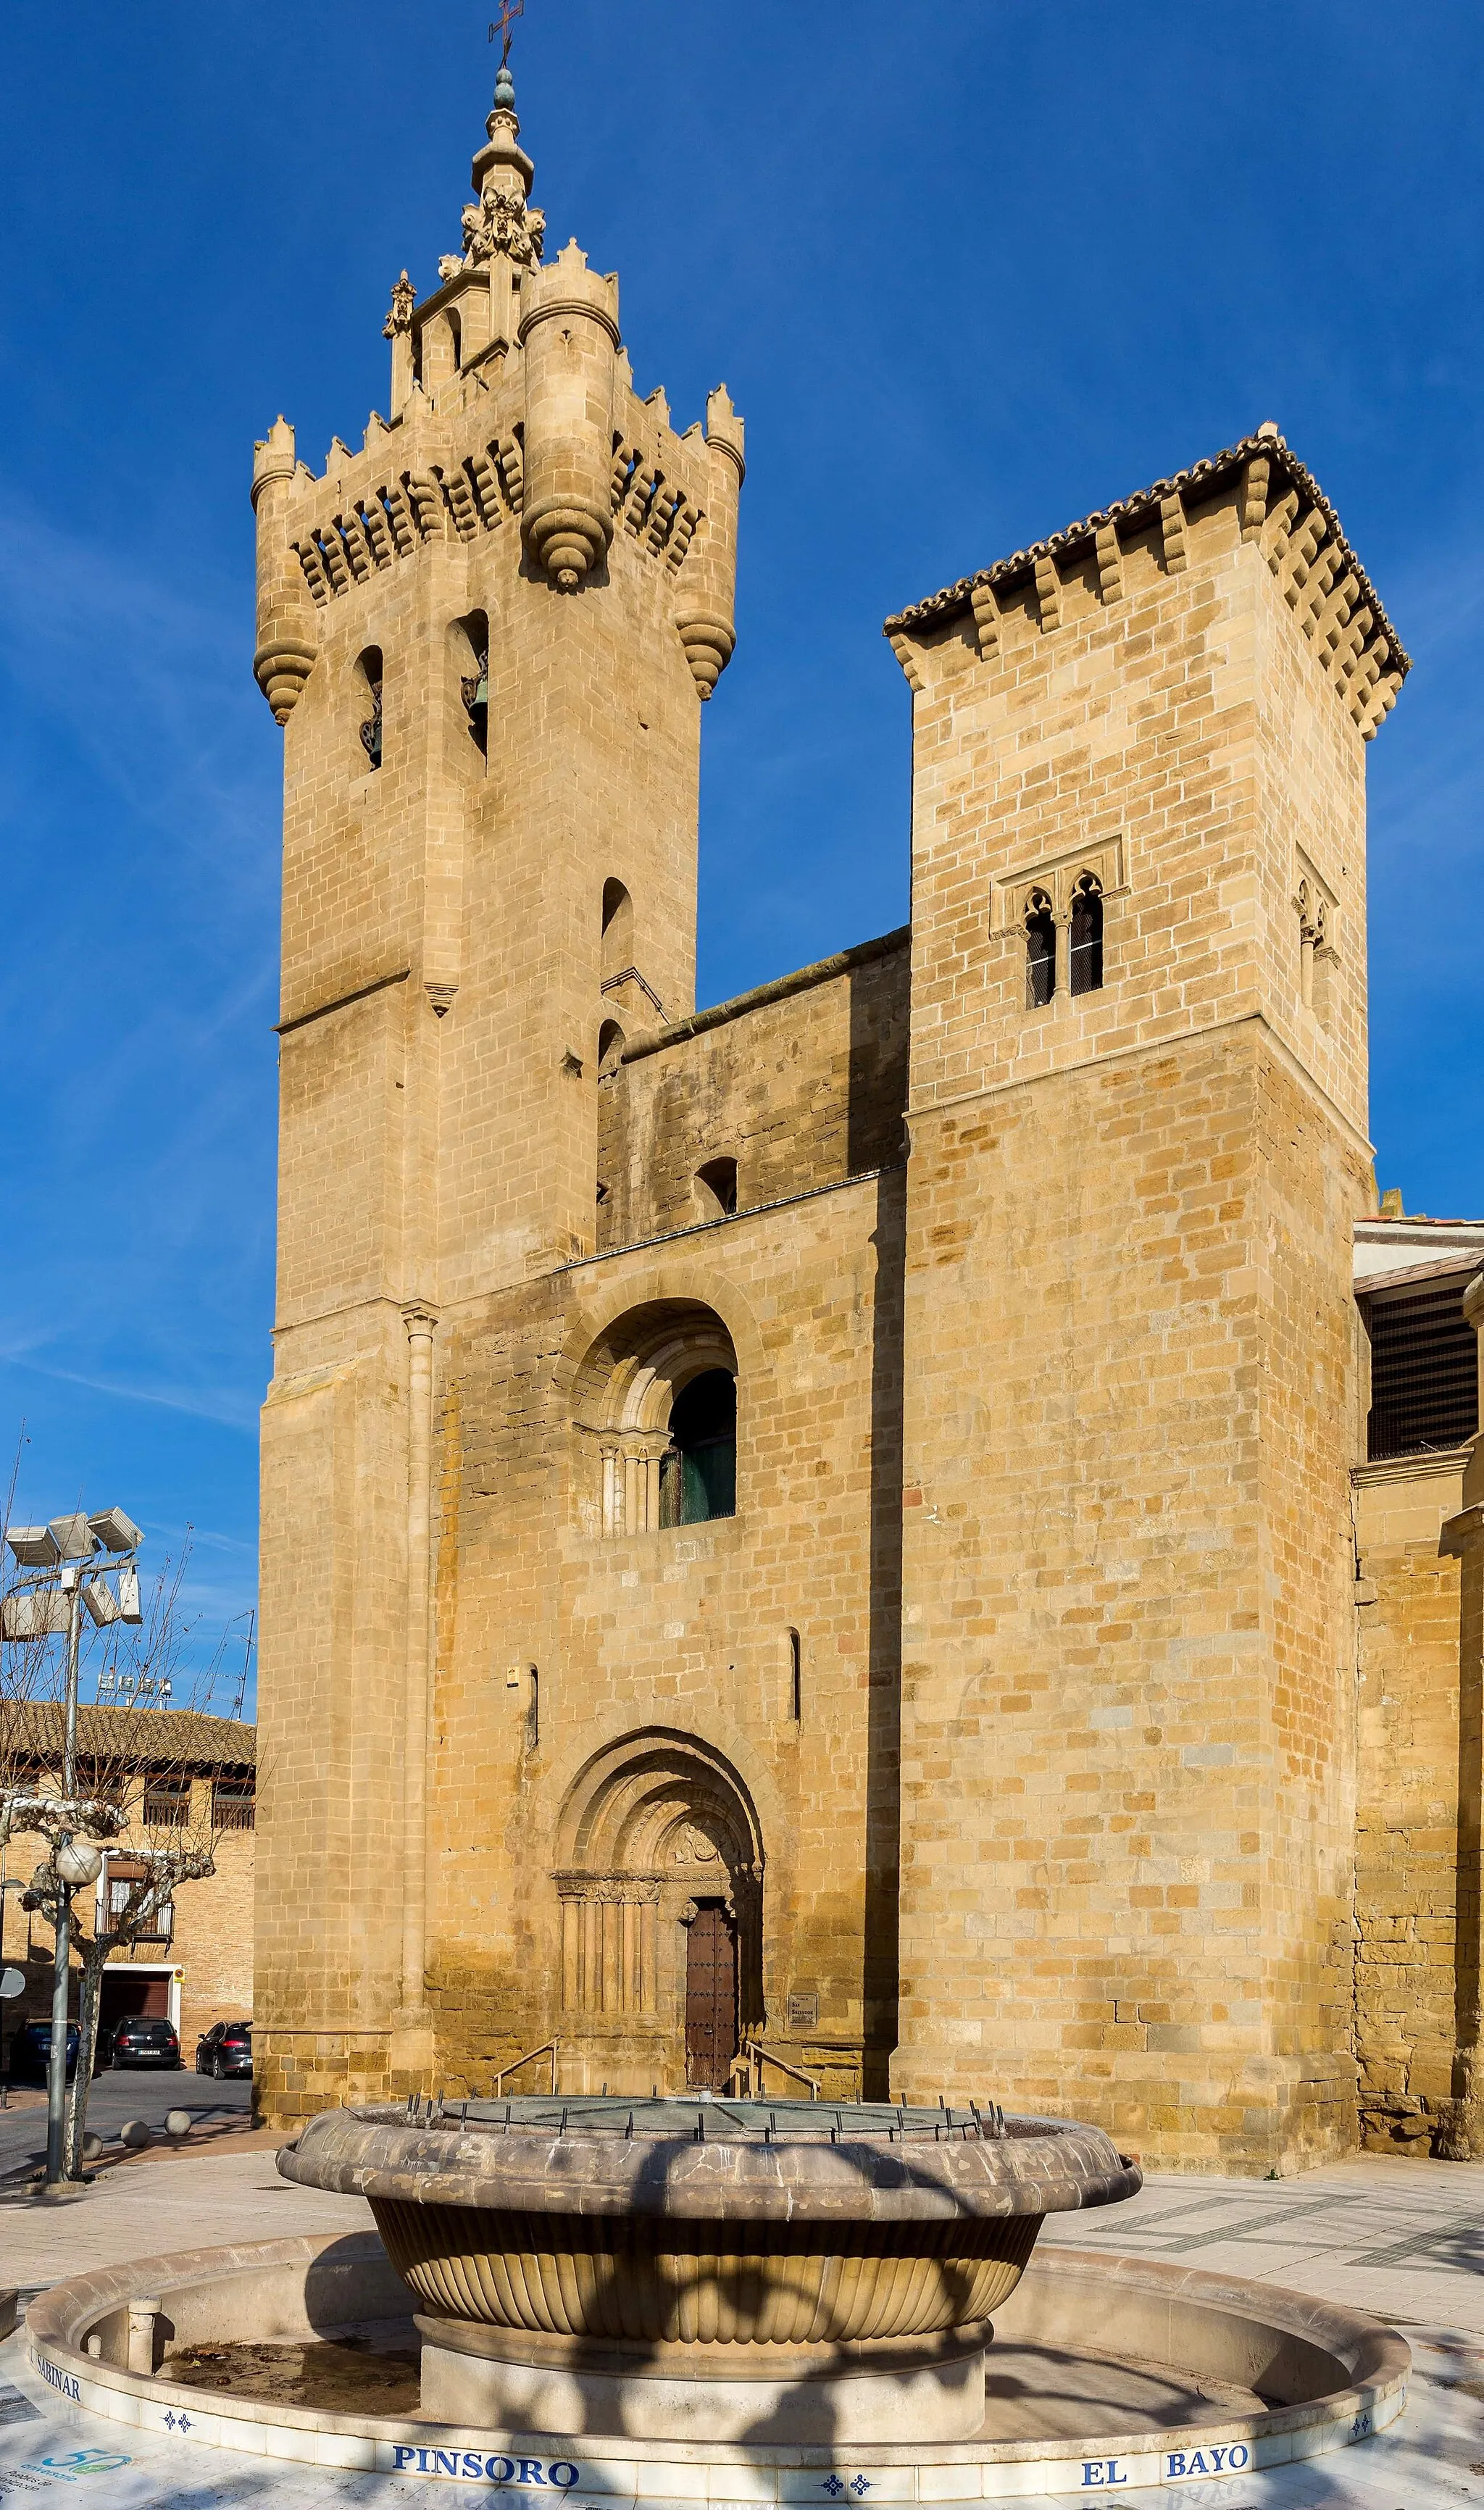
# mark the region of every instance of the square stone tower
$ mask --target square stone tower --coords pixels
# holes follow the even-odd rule
[[[1320,488],[1270,427],[1236,448],[955,586],[887,625],[914,693],[912,1029],[905,1289],[900,2085],[914,2099],[987,2083],[1015,2107],[1086,2112],[1167,2162],[1260,2168],[1353,2139],[1351,1947],[1356,1649],[1349,1485],[1357,1406],[1351,1231],[1371,1198],[1366,1122],[1364,749],[1407,665]]]
[[[262,1731],[265,1809],[258,1901],[258,1990],[270,2103],[424,2081],[434,2053],[426,1993],[435,1543],[455,1556],[458,1516],[437,1501],[435,1409],[451,1399],[433,1353],[439,1325],[594,1249],[601,1055],[693,1005],[700,708],[729,658],[742,429],[722,387],[684,437],[672,432],[663,391],[637,400],[620,336],[617,281],[590,270],[574,241],[547,263],[508,71],[502,70],[457,253],[420,306],[404,272],[392,296],[390,419],[373,414],[357,452],[336,441],[320,475],[301,463],[282,418],[255,451],[259,682],[285,734],[279,1261],[275,1374],[263,1416]],[[521,1630],[540,1620],[541,1561],[532,1551],[508,1569]]]

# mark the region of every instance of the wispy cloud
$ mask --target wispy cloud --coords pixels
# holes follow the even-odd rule
[[[0,1351],[0,1363],[21,1368],[56,1383],[75,1386],[124,1403],[143,1405],[179,1412],[255,1436],[257,1426],[257,1406],[249,1408],[228,1396],[213,1400],[198,1392],[159,1386],[150,1387],[114,1382],[110,1379],[48,1365],[8,1350]]]

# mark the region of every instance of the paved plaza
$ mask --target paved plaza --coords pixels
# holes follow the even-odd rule
[[[1278,2184],[1151,2177],[1139,2196],[1112,2212],[1055,2219],[1045,2236],[1282,2285],[1372,2312],[1403,2331],[1415,2353],[1416,2377],[1402,2421],[1375,2440],[1302,2465],[1180,2488],[1193,2503],[1228,2510],[1425,2510],[1484,2499],[1484,2166],[1361,2158]],[[67,2499],[126,2510],[353,2510],[353,2504],[421,2504],[447,2510],[457,2491],[449,2483],[318,2472],[120,2430],[59,2403],[27,2364],[22,2333],[0,2346],[0,2505]],[[9,2202],[0,2208],[0,2261],[24,2297],[86,2267],[215,2241],[225,2245],[303,2232],[360,2229],[370,2220],[362,2202],[290,2186],[276,2175],[271,2140],[250,2138],[238,2149],[159,2153],[113,2170],[78,2200]],[[699,2469],[696,2500],[707,2497]]]

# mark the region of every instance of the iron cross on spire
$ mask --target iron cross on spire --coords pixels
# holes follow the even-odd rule
[[[524,15],[524,0],[501,0],[499,18],[489,22],[488,41],[493,42],[498,31],[502,37],[502,67],[508,66],[512,38],[513,21]]]

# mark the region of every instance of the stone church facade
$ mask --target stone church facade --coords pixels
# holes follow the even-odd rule
[[[264,1412],[256,2042],[264,2111],[286,2121],[340,2099],[481,2091],[522,2056],[511,2088],[727,2087],[741,2067],[774,2093],[969,2098],[1093,2115],[1154,2161],[1261,2169],[1351,2145],[1367,2081],[1377,2133],[1472,2086],[1443,1986],[1463,1919],[1394,2028],[1357,2016],[1357,1839],[1396,1776],[1396,1753],[1361,1749],[1355,1466],[1366,1452],[1368,1341],[1352,1285],[1356,1226],[1379,1231],[1366,1121],[1364,759],[1408,663],[1324,493],[1274,428],[960,582],[887,623],[913,709],[912,925],[712,1009],[694,1009],[700,715],[730,657],[743,428],[723,387],[685,433],[632,388],[614,279],[545,244],[504,71],[455,254],[428,298],[393,291],[391,415],[312,474],[282,419],[257,450],[258,680],[286,737],[279,1274],[275,1372]],[[1456,1533],[1425,1610],[1450,1699],[1423,1747],[1436,1828],[1460,1836],[1460,1564],[1480,1548],[1461,1446],[1435,1494]],[[1381,1851],[1377,1921],[1426,1920],[1447,1857],[1421,1875]],[[1409,1662],[1406,1533],[1393,1580]]]

